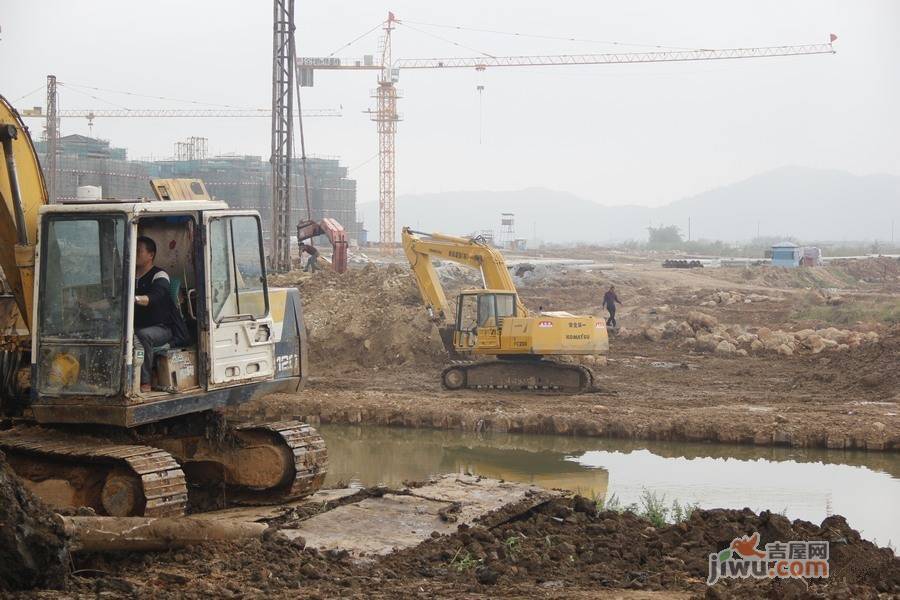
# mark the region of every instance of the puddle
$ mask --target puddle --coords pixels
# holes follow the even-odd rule
[[[400,485],[405,481],[422,480],[437,474],[459,472],[576,491],[588,497],[608,497],[614,493],[623,505],[638,502],[645,489],[683,503],[697,503],[701,507],[768,509],[818,524],[830,514],[841,514],[868,539],[900,547],[900,454],[678,443],[512,434],[471,434],[442,430],[324,425],[319,428],[329,448],[329,473],[325,484]]]

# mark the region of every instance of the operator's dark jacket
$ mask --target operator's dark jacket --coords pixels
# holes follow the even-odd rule
[[[165,271],[158,267],[154,266],[136,281],[135,295],[145,295],[150,299],[147,306],[135,305],[134,322],[135,330],[156,325],[162,325],[168,327],[173,335],[171,346],[181,346],[190,344],[190,337],[181,315],[172,298],[170,291],[170,280]]]
[[[617,302],[621,303],[618,298],[615,292],[611,291],[608,291],[604,294],[602,306],[607,308],[609,311],[614,312],[616,311],[615,303]]]

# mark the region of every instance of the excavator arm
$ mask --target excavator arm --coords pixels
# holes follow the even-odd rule
[[[39,207],[47,203],[48,194],[38,158],[27,129],[16,111],[4,97],[0,96],[0,144],[3,156],[3,164],[0,168],[0,265],[19,312],[27,328],[31,331],[34,285],[34,267]],[[7,322],[7,311],[2,311],[0,327],[4,331],[9,331],[13,324]]]
[[[332,261],[332,270],[340,274],[346,272],[348,264],[348,243],[344,227],[334,218],[325,218],[321,221],[301,221],[297,227],[297,236],[298,246],[307,240],[320,235],[325,235],[333,247]]]
[[[435,233],[421,233],[404,226],[402,233],[402,244],[426,307],[434,320],[445,321],[452,312],[432,259],[445,260],[480,271],[484,289],[516,293],[517,314],[527,316],[528,312],[520,300],[502,254],[482,241]]]

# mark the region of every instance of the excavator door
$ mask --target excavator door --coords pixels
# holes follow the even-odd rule
[[[269,298],[265,274],[261,227],[258,215],[250,211],[217,211],[204,214],[205,244],[207,315],[209,321],[208,338],[209,376],[208,388],[212,389],[273,377],[275,352],[273,319],[270,313]]]
[[[454,338],[454,344],[458,351],[492,350],[500,348],[500,335],[504,318],[516,315],[516,295],[511,293],[480,292],[460,295],[458,301],[457,327]]]

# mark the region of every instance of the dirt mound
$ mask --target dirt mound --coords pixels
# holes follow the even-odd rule
[[[20,481],[5,462],[5,457],[0,452],[0,591],[30,589],[34,587],[60,589],[65,585],[67,553],[61,524],[54,520],[50,512],[44,505],[22,486]]]
[[[715,276],[720,279],[738,283],[774,288],[790,289],[795,288],[841,288],[847,286],[846,276],[838,270],[828,267],[817,267],[791,268],[768,266],[754,266],[752,267],[725,267],[716,270]]]
[[[853,352],[836,355],[829,360],[827,373],[832,377],[832,381],[843,389],[854,390],[862,389],[896,394],[900,388],[900,371],[897,367],[900,363],[900,325],[892,327],[882,335],[877,343],[864,345]]]
[[[377,367],[405,364],[432,364],[443,360],[446,354],[437,331],[428,318],[414,281],[407,269],[396,266],[379,267],[369,264],[363,269],[349,271],[342,276],[326,270],[313,274],[289,274],[273,278],[273,284],[287,284],[279,278],[293,277],[303,299],[305,319],[309,334],[311,360],[316,369],[350,366]]]
[[[681,591],[705,594],[709,554],[727,547],[734,538],[759,532],[762,542],[814,539],[830,541],[830,578],[809,580],[809,597],[865,597],[900,591],[900,561],[891,551],[863,540],[840,516],[830,517],[819,526],[766,512],[757,515],[748,509],[697,511],[684,523],[657,528],[631,513],[597,512],[592,501],[579,497],[554,501],[494,528],[460,526],[456,534],[436,537],[417,547],[358,564],[342,553],[325,553],[303,548],[302,541],[287,542],[274,535],[244,543],[211,544],[189,550],[152,555],[86,558],[78,567],[101,570],[105,575],[95,581],[75,580],[80,592],[114,591],[142,595],[163,589],[178,593],[258,596],[294,593],[300,588],[308,597],[358,596],[375,597],[460,595],[466,593],[499,596],[568,595],[575,590],[620,589]],[[807,593],[805,586],[796,582],[724,582],[711,589],[712,597],[729,597],[736,592],[752,597],[783,597],[785,588]]]
[[[859,260],[838,260],[831,262],[832,266],[842,271],[851,277],[865,283],[900,283],[900,259],[884,257],[875,257]]]

